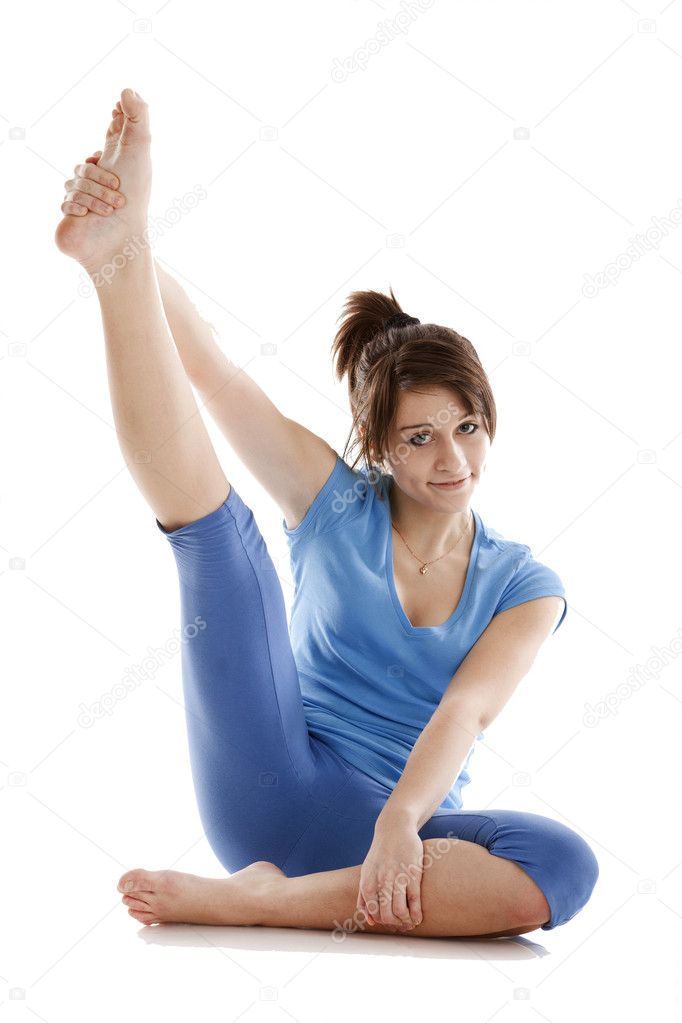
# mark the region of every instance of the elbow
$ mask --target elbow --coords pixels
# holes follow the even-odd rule
[[[439,708],[447,718],[464,728],[475,737],[487,728],[490,722],[489,717],[481,707],[470,702],[457,699],[446,699],[441,700]]]

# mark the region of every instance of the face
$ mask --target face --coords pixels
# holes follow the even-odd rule
[[[389,450],[384,454],[387,470],[391,472],[397,485],[413,499],[434,509],[453,510],[467,506],[483,472],[490,443],[481,415],[466,415],[463,397],[448,389],[435,386],[423,391],[401,391],[396,415],[389,438]],[[439,487],[433,484],[460,479],[468,478],[455,488]]]

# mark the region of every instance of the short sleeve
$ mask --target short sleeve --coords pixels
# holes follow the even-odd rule
[[[529,550],[526,555],[519,563],[509,582],[503,592],[496,608],[495,614],[530,600],[544,596],[561,596],[564,600],[564,607],[562,615],[552,634],[558,629],[565,619],[567,608],[564,586],[558,574],[549,567],[533,558]]]
[[[294,529],[288,529],[284,518],[282,518],[282,528],[289,542],[296,542],[303,537],[308,538],[326,533],[350,522],[363,511],[368,500],[373,499],[373,489],[367,475],[351,468],[337,453],[336,462],[330,475],[313,501],[301,522]]]

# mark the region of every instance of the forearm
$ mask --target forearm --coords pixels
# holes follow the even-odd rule
[[[451,788],[459,774],[473,742],[481,730],[480,722],[476,714],[467,708],[450,703],[446,706],[440,704],[418,738],[404,768],[402,775],[386,803],[377,821],[377,827],[398,820],[412,824],[419,830],[439,806]]]
[[[200,389],[210,385],[220,371],[229,368],[230,362],[218,343],[216,330],[200,313],[179,282],[155,260],[154,264],[164,311],[179,355],[187,376],[193,385]]]

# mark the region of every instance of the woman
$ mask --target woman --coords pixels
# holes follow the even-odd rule
[[[567,611],[561,579],[521,544],[503,539],[469,507],[496,429],[494,399],[473,345],[454,331],[404,315],[392,293],[353,292],[334,343],[337,376],[348,375],[353,424],[365,466],[358,472],[318,436],[281,414],[246,373],[230,363],[178,284],[155,265],[145,235],[151,176],[148,106],[127,88],[112,113],[104,148],[85,161],[69,181],[55,242],[88,271],[100,300],[115,423],[126,462],[177,559],[184,635],[182,670],[192,773],[205,835],[230,877],[213,879],[172,871],[128,870],[118,882],[130,914],[146,925],[166,921],[406,933],[416,936],[511,935],[563,925],[586,905],[598,876],[598,861],[584,840],[557,820],[513,810],[462,811],[460,794],[475,741],[501,709]],[[193,384],[238,455],[282,509],[296,589],[289,627],[279,579],[253,514],[223,474],[195,402]]]

